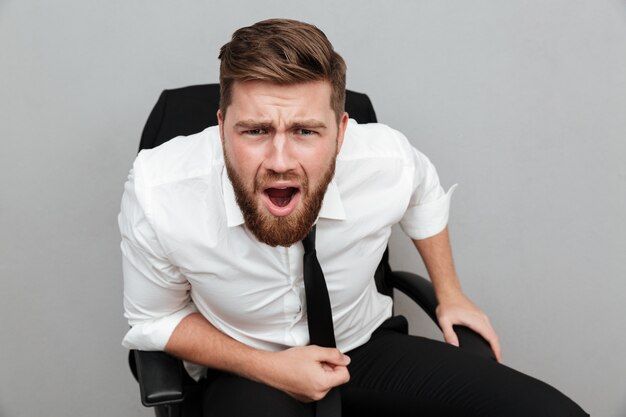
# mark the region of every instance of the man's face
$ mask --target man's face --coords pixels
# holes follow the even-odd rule
[[[331,87],[329,82],[317,81],[285,86],[259,81],[235,82],[232,89],[232,99],[225,116],[218,112],[218,119],[223,146],[226,168],[247,227],[259,240],[272,246],[289,246],[303,239],[317,218],[327,186],[334,174],[335,160],[341,146],[348,119],[346,112],[341,117],[339,123],[330,105]]]

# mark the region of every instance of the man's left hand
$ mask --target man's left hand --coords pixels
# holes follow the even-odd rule
[[[453,325],[461,325],[469,328],[483,337],[490,345],[495,355],[498,362],[501,362],[501,351],[498,337],[493,328],[487,315],[472,303],[463,293],[459,291],[453,295],[444,297],[440,297],[439,304],[436,310],[437,317],[444,336],[445,341],[455,346],[459,346],[459,341],[457,336],[453,329]]]

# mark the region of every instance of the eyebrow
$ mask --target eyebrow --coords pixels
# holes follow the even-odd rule
[[[264,129],[268,129],[272,128],[272,122],[263,120],[258,120],[248,119],[236,122],[234,126],[235,128],[254,129],[262,128]],[[290,128],[293,129],[307,128],[314,129],[323,129],[327,128],[326,124],[316,119],[308,119],[306,120],[297,121],[291,124]]]
[[[322,122],[318,120],[314,119],[308,119],[301,121],[297,121],[293,123],[292,128],[302,128],[321,129],[325,129],[327,126]]]
[[[251,119],[246,120],[239,121],[233,126],[236,128],[244,128],[248,129],[265,128],[270,128],[272,125],[272,123],[268,121],[258,121]]]

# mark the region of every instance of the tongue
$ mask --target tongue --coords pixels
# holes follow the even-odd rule
[[[271,202],[278,207],[282,207],[286,206],[290,202],[295,190],[294,188],[276,189],[278,188],[268,188],[266,192]]]

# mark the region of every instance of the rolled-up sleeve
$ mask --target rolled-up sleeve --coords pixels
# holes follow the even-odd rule
[[[196,311],[189,294],[190,286],[187,280],[168,259],[148,218],[145,207],[146,201],[145,190],[140,187],[140,180],[136,178],[137,162],[126,182],[118,221],[122,239],[121,244],[124,285],[124,314],[131,328],[124,337],[122,345],[129,349],[152,350],[163,350],[175,328],[184,317]]]
[[[414,166],[413,189],[410,201],[406,211],[400,222],[401,229],[412,239],[419,240],[433,236],[442,231],[447,225],[449,217],[450,201],[452,195],[458,184],[453,185],[446,193],[440,184],[438,175],[434,166],[428,158],[416,149],[412,147]]]

